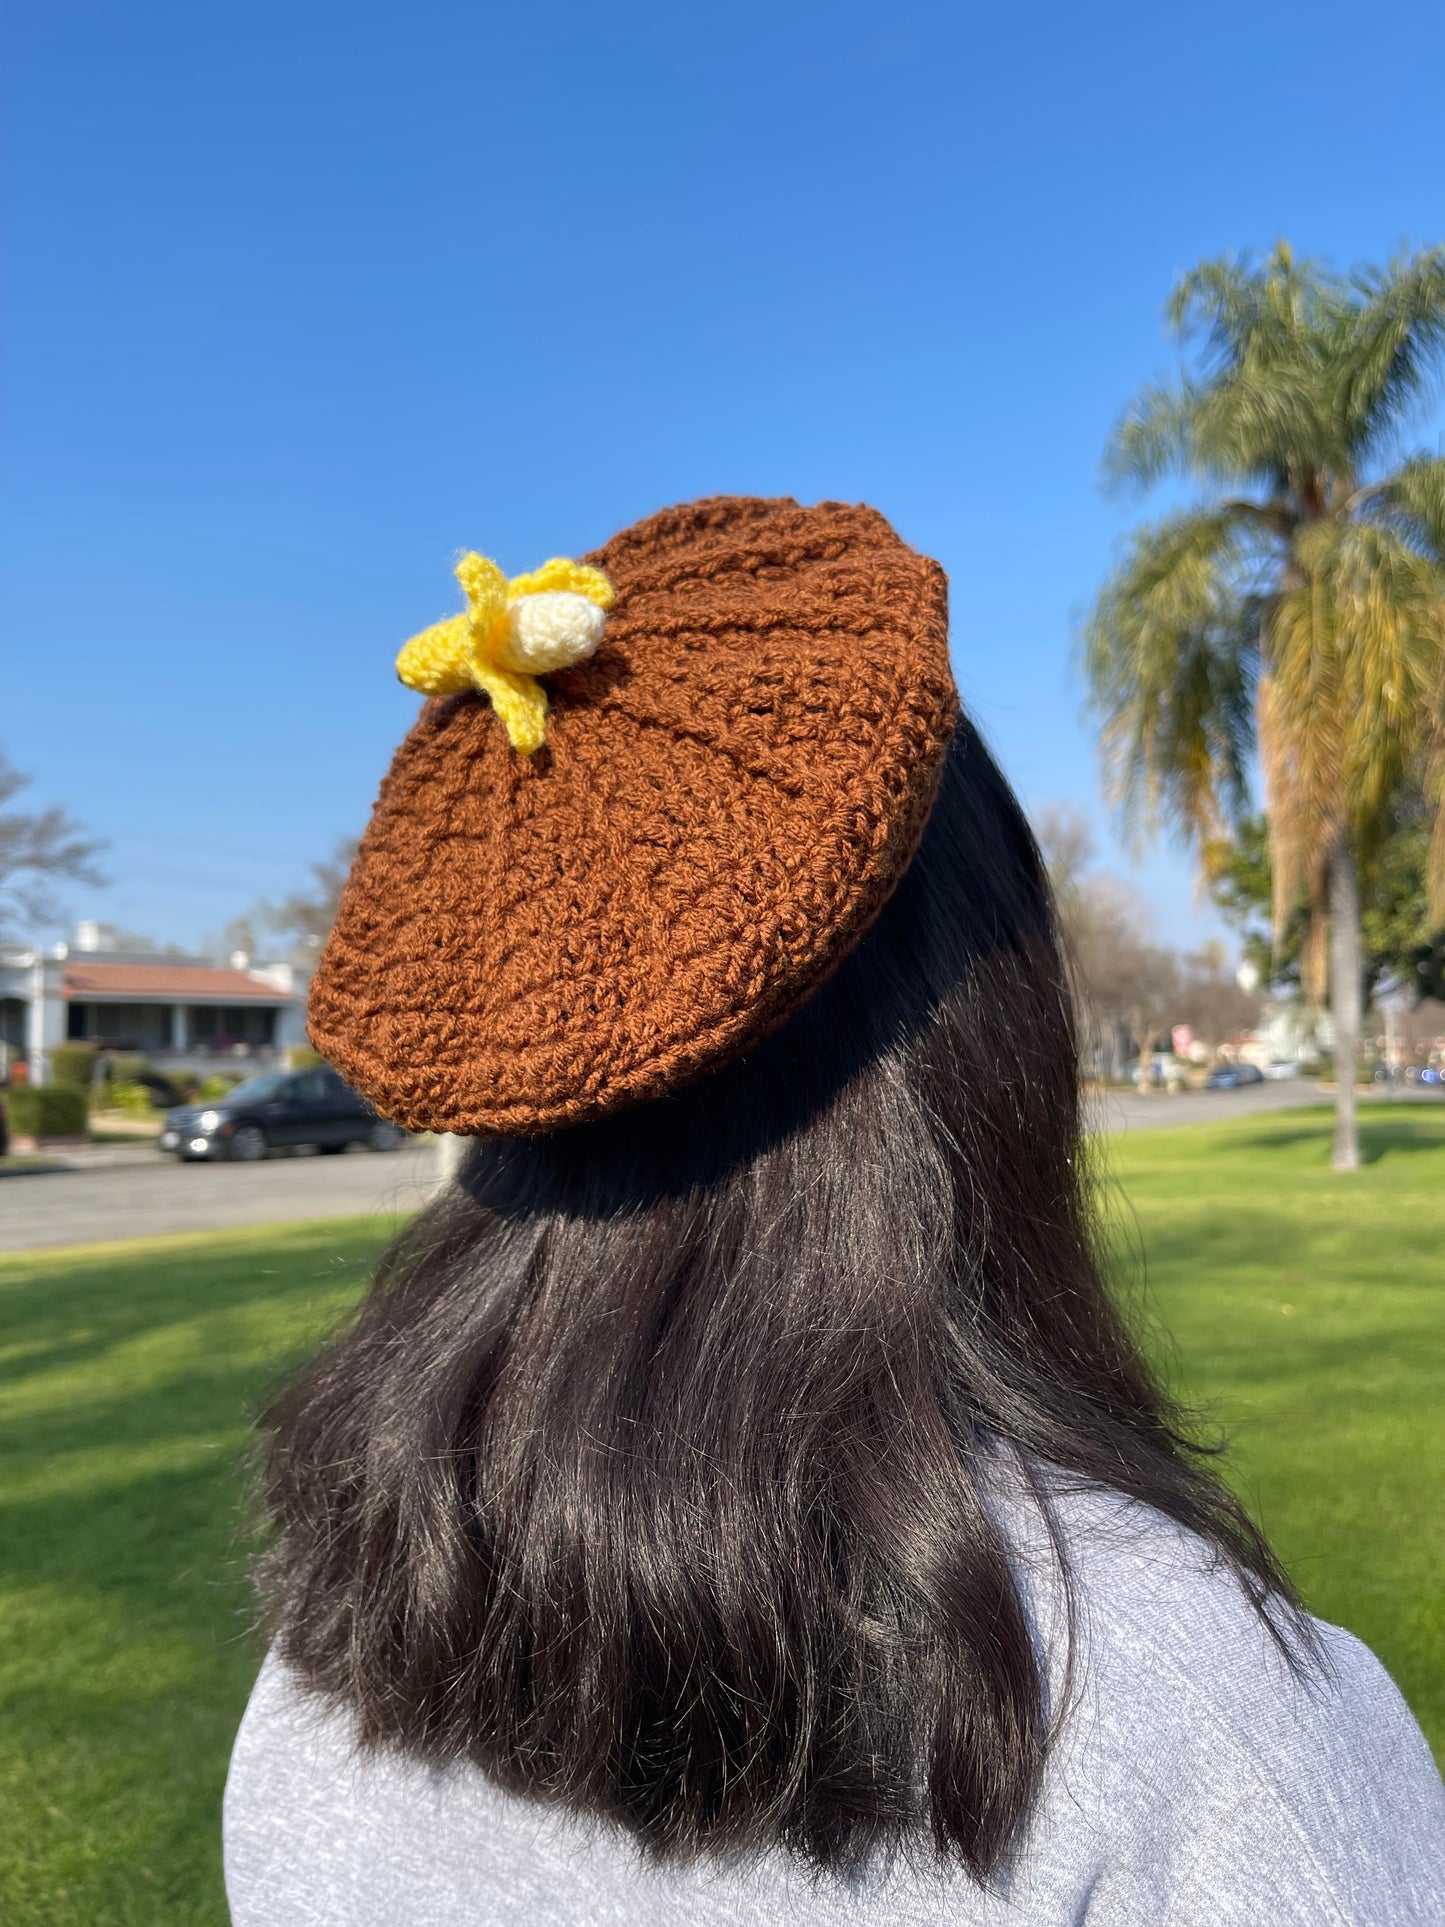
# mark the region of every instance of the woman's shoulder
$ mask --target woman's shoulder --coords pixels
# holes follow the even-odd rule
[[[1260,1867],[1279,1867],[1297,1892],[1279,1920],[1413,1923],[1445,1919],[1445,1791],[1423,1736],[1387,1670],[1365,1644],[1337,1626],[1293,1615],[1277,1600],[1260,1610],[1218,1551],[1175,1521],[1121,1495],[1054,1480],[1049,1500],[1056,1537],[1052,1539],[1037,1506],[1016,1486],[1000,1497],[999,1514],[1048,1664],[1059,1726],[1054,1791],[1076,1813],[1080,1799],[1112,1834],[1122,1826],[1148,1837],[1151,1850],[1128,1858],[1168,1879],[1197,1861],[1202,1891],[1226,1895],[1232,1879],[1257,1897]],[[1068,1609],[1058,1570],[1061,1551],[1072,1573],[1073,1640],[1065,1639]]]

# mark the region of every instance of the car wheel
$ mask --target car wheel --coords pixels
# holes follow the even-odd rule
[[[229,1155],[232,1160],[243,1161],[256,1161],[267,1157],[269,1146],[265,1133],[259,1126],[244,1124],[236,1128],[231,1140]]]
[[[378,1121],[369,1130],[366,1140],[369,1149],[376,1152],[390,1152],[400,1149],[408,1135],[396,1126],[384,1121]]]

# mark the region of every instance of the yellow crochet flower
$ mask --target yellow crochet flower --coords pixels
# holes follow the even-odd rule
[[[463,556],[454,571],[467,597],[467,611],[438,623],[411,639],[397,656],[397,673],[404,684],[427,695],[448,695],[480,688],[489,698],[515,750],[530,755],[545,742],[547,699],[538,677],[587,658],[598,648],[615,595],[603,572],[557,557],[538,569],[508,580],[496,564],[473,551]]]

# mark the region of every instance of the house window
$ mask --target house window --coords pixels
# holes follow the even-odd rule
[[[67,1023],[68,1035],[73,1039],[88,1039],[107,1049],[148,1052],[167,1047],[170,1036],[170,1009],[168,1005],[88,1002],[71,1002]]]
[[[197,1046],[220,1050],[242,1043],[253,1048],[271,1045],[274,1040],[276,1012],[271,1008],[252,1006],[197,1005],[189,1008],[189,1035]]]

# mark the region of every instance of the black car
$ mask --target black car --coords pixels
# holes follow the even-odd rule
[[[382,1118],[332,1070],[326,1067],[290,1073],[269,1073],[247,1079],[221,1098],[167,1111],[158,1147],[184,1160],[223,1159],[250,1161],[266,1157],[274,1148],[310,1146],[323,1153],[339,1153],[353,1143],[362,1143],[379,1152],[398,1149],[408,1134]]]

